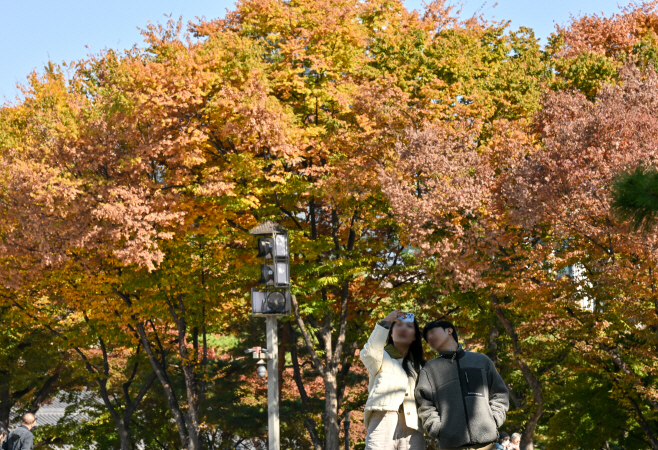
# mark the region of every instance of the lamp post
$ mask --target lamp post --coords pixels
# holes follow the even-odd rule
[[[279,450],[280,446],[279,406],[278,371],[278,347],[277,324],[277,317],[266,317],[266,328],[268,352],[271,356],[267,361],[268,379],[268,449]]]
[[[291,310],[290,291],[290,270],[288,244],[288,233],[282,226],[268,220],[249,231],[251,235],[258,236],[258,257],[264,258],[264,264],[261,264],[261,278],[258,283],[265,286],[251,289],[252,311],[252,316],[266,318],[266,328],[267,350],[263,351],[257,347],[246,351],[254,353],[254,358],[267,360],[268,390],[268,450],[280,450],[278,356],[278,344],[277,323],[278,317],[289,315]],[[257,372],[259,376],[264,377],[261,363]]]

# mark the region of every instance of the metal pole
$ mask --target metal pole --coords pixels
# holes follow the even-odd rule
[[[269,359],[267,360],[268,378],[268,450],[280,450],[279,435],[279,399],[278,366],[278,347],[277,324],[277,317],[267,317],[266,329],[267,339],[267,346]]]

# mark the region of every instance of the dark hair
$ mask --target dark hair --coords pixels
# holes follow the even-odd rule
[[[510,439],[510,435],[507,433],[503,431],[502,430],[499,434],[499,443],[501,443],[506,439]]]
[[[408,376],[412,376],[410,365],[414,368],[416,374],[420,374],[420,370],[425,364],[422,343],[421,334],[417,320],[414,318],[415,337],[409,348],[409,350],[403,360],[402,366]],[[387,344],[394,344],[392,336],[392,332],[396,322],[393,322],[390,328],[387,341]],[[410,359],[413,357],[413,364]]]
[[[424,329],[422,334],[424,339],[427,341],[427,334],[430,330],[435,328],[452,329],[453,331],[452,335],[455,341],[458,342],[458,336],[457,331],[454,325],[447,321],[442,320],[438,320],[429,323],[425,325]]]

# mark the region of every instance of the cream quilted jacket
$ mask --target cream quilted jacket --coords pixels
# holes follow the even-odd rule
[[[360,358],[369,372],[369,396],[365,408],[364,424],[367,429],[372,411],[398,411],[402,404],[407,427],[414,429],[419,429],[419,424],[414,394],[417,376],[414,372],[412,377],[408,377],[401,365],[402,359],[393,359],[384,349],[386,345],[389,329],[377,324],[364,347],[360,352]]]

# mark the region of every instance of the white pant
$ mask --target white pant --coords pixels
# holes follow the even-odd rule
[[[374,411],[371,415],[367,432],[365,450],[425,450],[425,440],[424,433],[420,430],[415,430],[408,427],[406,425],[403,413],[391,411]]]

